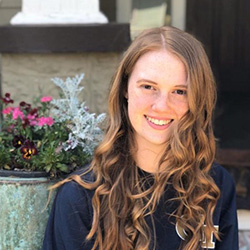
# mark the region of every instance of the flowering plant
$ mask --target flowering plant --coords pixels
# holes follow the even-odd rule
[[[69,173],[79,166],[81,166],[88,161],[101,137],[102,131],[99,126],[106,116],[103,114],[97,115],[90,113],[84,102],[80,103],[78,99],[78,94],[82,91],[83,87],[78,87],[84,76],[83,75],[68,78],[64,81],[58,77],[51,80],[62,90],[62,98],[56,100],[49,96],[44,96],[37,102],[35,107],[28,103],[23,101],[17,106],[13,106],[14,100],[11,99],[10,93],[6,93],[5,96],[0,98],[0,102],[2,102],[3,108],[2,113],[3,119],[0,132],[0,168],[7,170],[34,171],[46,171],[52,177],[57,177],[65,173]]]

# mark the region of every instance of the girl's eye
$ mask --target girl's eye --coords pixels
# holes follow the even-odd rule
[[[142,87],[145,89],[149,90],[153,90],[154,88],[150,85],[143,85]]]
[[[180,90],[176,90],[173,92],[179,95],[186,95],[187,93],[187,91],[186,90],[182,90],[178,89]]]

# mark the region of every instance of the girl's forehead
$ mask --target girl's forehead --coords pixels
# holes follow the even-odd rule
[[[172,64],[183,64],[183,62],[174,54],[170,52],[165,49],[158,49],[160,50],[151,51],[147,52],[139,57],[134,66],[132,70],[132,71],[136,69],[135,68],[142,65],[143,66],[147,65],[148,67],[151,63],[152,67],[155,66],[161,67],[160,66],[162,65],[164,70],[164,66],[167,64],[171,65]]]
[[[174,83],[175,82],[186,82],[187,79],[185,66],[179,58],[173,54],[167,51],[162,49],[163,50],[151,51],[146,53],[139,58],[134,67],[131,73],[130,78],[145,78],[149,80],[157,81],[168,80],[172,79]]]

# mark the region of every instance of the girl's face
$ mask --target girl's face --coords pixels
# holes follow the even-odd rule
[[[128,100],[128,113],[130,121],[134,130],[135,139],[139,147],[141,146],[149,148],[161,145],[164,147],[173,127],[188,110],[187,91],[187,77],[184,65],[177,57],[165,50],[158,50],[149,52],[140,57],[136,63],[128,81],[128,90],[126,96]]]

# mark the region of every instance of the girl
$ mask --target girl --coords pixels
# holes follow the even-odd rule
[[[113,78],[109,99],[109,119],[106,134],[102,142],[96,150],[91,165],[56,185],[61,186],[56,197],[45,235],[43,250],[58,250],[94,249],[107,250],[140,250],[155,249],[159,250],[196,249],[221,249],[234,250],[238,249],[238,239],[234,184],[231,177],[222,167],[215,163],[215,140],[212,127],[212,114],[216,99],[216,89],[210,66],[202,45],[191,35],[172,27],[162,27],[144,31],[129,47]]]

